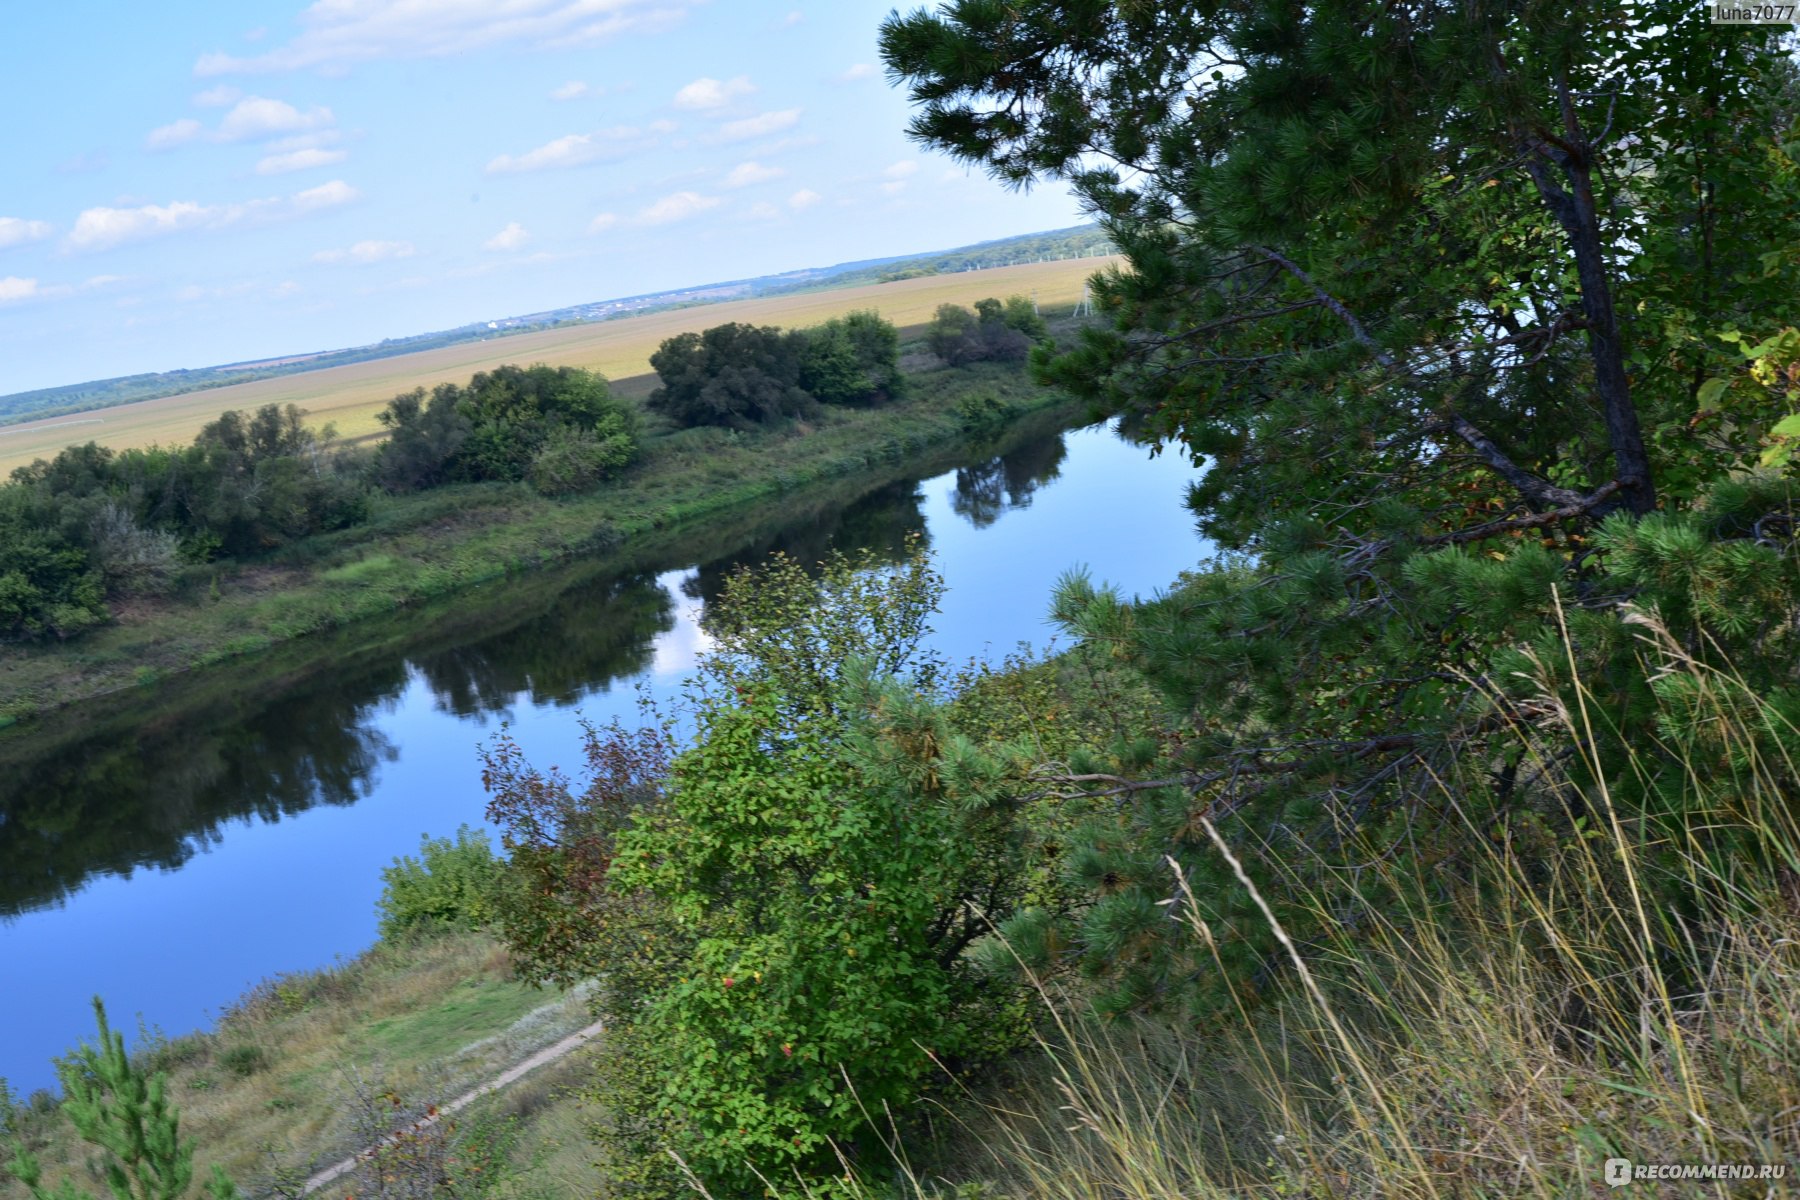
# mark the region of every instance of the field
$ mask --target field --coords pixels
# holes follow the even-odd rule
[[[648,359],[662,341],[679,333],[734,321],[795,327],[811,325],[855,309],[873,308],[901,327],[922,325],[941,303],[971,304],[984,296],[1034,295],[1042,305],[1067,309],[1080,299],[1085,278],[1114,260],[1089,258],[1057,261],[903,280],[884,284],[701,306],[606,322],[534,332],[173,396],[0,428],[0,473],[56,453],[65,445],[92,440],[113,448],[186,443],[222,412],[274,403],[299,405],[315,425],[334,424],[341,438],[356,439],[379,433],[376,413],[397,393],[442,382],[465,382],[473,373],[506,363],[584,366],[619,382],[625,394],[644,394],[653,384]]]

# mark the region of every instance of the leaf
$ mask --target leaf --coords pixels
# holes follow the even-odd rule
[[[1729,380],[1722,378],[1713,378],[1705,381],[1698,390],[1697,400],[1700,411],[1705,412],[1714,410],[1729,387]]]

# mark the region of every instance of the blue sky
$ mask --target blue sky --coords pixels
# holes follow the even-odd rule
[[[1083,218],[1059,186],[1018,195],[906,141],[907,103],[878,68],[875,31],[892,4],[845,0],[241,0],[147,4],[68,0],[9,6],[0,53],[0,100],[7,112],[0,203],[0,393],[129,373],[199,366],[360,343],[590,300],[860,258],[923,251],[1075,223]]]

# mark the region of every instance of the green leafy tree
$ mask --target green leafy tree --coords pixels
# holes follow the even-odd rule
[[[470,420],[459,408],[462,392],[456,385],[445,383],[433,389],[428,399],[423,387],[395,397],[376,415],[389,434],[376,453],[373,471],[381,485],[396,492],[419,490],[451,481],[455,459],[471,430]]]
[[[105,1156],[101,1170],[113,1200],[179,1200],[189,1194],[193,1173],[193,1143],[180,1137],[179,1114],[168,1098],[163,1074],[147,1075],[132,1063],[125,1050],[122,1034],[110,1029],[101,1000],[94,999],[99,1044],[83,1044],[57,1065],[64,1092],[60,1107],[82,1139],[101,1149]],[[43,1188],[41,1165],[21,1143],[7,1169],[36,1200],[83,1200],[87,1195],[66,1179],[54,1188]],[[221,1169],[215,1167],[203,1191],[214,1200],[233,1200],[239,1193]]]
[[[919,550],[897,566],[834,555],[813,574],[779,554],[762,571],[734,575],[708,610],[705,626],[715,640],[693,697],[696,725],[692,746],[675,754],[666,730],[588,730],[586,784],[529,768],[505,739],[489,751],[486,776],[519,880],[505,928],[515,955],[546,978],[602,977],[610,1040],[594,1087],[608,1111],[599,1131],[609,1172],[647,1191],[679,1194],[680,1182],[662,1150],[672,1149],[711,1186],[741,1190],[800,1174],[817,1186],[841,1172],[836,1153],[865,1154],[878,1145],[869,1118],[890,1104],[899,1115],[945,1071],[961,1072],[1008,1047],[1021,1026],[1014,991],[979,968],[967,950],[1034,887],[1036,859],[1020,820],[1032,757],[1014,739],[1047,737],[1052,723],[1017,719],[1003,687],[971,685],[967,705],[939,691],[943,668],[919,646],[943,583]]]
[[[954,366],[979,361],[1022,361],[1028,357],[1033,345],[1047,337],[1047,328],[1028,298],[1015,296],[1003,301],[989,297],[978,301],[975,313],[954,304],[940,305],[927,332],[927,343],[935,355]]]
[[[812,415],[817,409],[816,401],[800,386],[800,365],[804,334],[785,334],[776,327],[729,323],[697,333],[687,332],[666,340],[650,358],[662,384],[649,397],[647,406],[681,426],[718,425],[745,429],[782,419]]]
[[[859,310],[802,331],[798,385],[819,402],[828,404],[869,405],[887,402],[902,391],[904,379],[898,364],[899,331],[873,311]]]
[[[529,478],[542,455],[552,457],[539,468],[539,477],[551,491],[573,491],[613,472],[636,457],[637,431],[633,413],[613,398],[604,377],[582,369],[538,364],[524,368],[509,364],[475,375],[456,400],[456,410],[470,431],[455,453],[455,470],[461,478],[481,480],[519,480]]]

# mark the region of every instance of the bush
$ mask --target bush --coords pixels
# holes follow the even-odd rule
[[[819,402],[830,404],[863,405],[884,403],[900,394],[904,380],[898,364],[898,330],[874,311],[857,311],[801,332],[799,385]]]
[[[91,558],[112,591],[123,594],[158,593],[167,591],[180,564],[179,539],[168,531],[148,529],[139,524],[126,507],[109,500],[91,522]]]
[[[927,343],[932,352],[948,364],[956,366],[978,361],[1021,361],[1028,357],[1032,346],[1047,337],[1047,329],[1030,299],[1014,295],[1005,301],[989,298],[977,301],[975,313],[952,303],[939,306],[927,334]]]
[[[250,1043],[245,1043],[229,1047],[219,1053],[218,1058],[219,1066],[239,1078],[247,1078],[265,1069],[268,1065],[268,1056],[261,1046]]]
[[[493,918],[503,863],[494,856],[485,834],[466,825],[459,827],[455,840],[422,836],[420,857],[402,856],[382,872],[384,887],[378,906],[381,937],[395,937],[413,929],[435,925],[454,925],[477,930]]]
[[[553,429],[532,461],[526,477],[533,488],[545,495],[566,495],[589,490],[631,461],[636,447],[629,437],[619,434],[604,438],[598,437],[592,431],[559,426]]]
[[[650,395],[647,406],[683,427],[712,424],[745,429],[785,418],[809,416],[817,411],[816,401],[799,385],[803,334],[785,334],[775,327],[730,323],[695,333],[684,333],[664,341],[650,360],[663,384]]]

